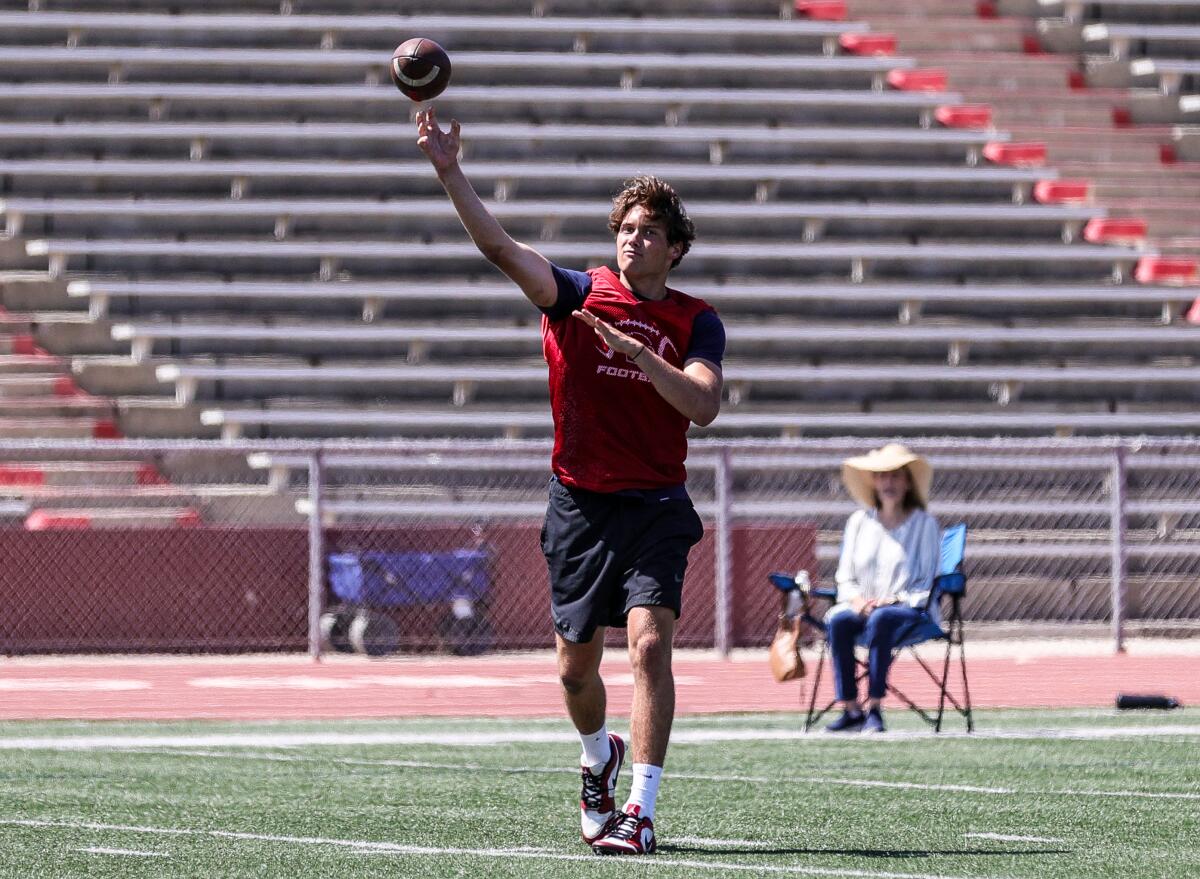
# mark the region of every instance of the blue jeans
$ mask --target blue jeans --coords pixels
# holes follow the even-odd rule
[[[868,696],[872,699],[882,699],[886,693],[887,675],[898,633],[903,633],[922,616],[919,611],[905,605],[891,605],[878,608],[866,617],[850,611],[840,612],[827,621],[828,639],[834,676],[836,700],[852,702],[858,698],[854,647],[860,635],[868,650]]]

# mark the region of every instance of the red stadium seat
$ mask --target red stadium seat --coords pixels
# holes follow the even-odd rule
[[[1092,201],[1093,189],[1091,181],[1083,180],[1051,180],[1038,182],[1033,188],[1033,196],[1036,201],[1043,204],[1085,203]]]
[[[990,142],[984,146],[982,153],[985,158],[996,164],[1019,167],[1032,167],[1045,165],[1047,156],[1047,145],[1042,142],[1012,143]]]
[[[847,17],[847,8],[844,0],[796,0],[795,9],[798,14],[814,20],[835,21],[845,21]]]
[[[30,513],[25,522],[25,530],[36,531],[55,529],[86,529],[91,527],[91,517],[82,511],[73,511],[69,513],[37,510]]]
[[[45,483],[45,474],[42,468],[37,466],[25,466],[12,464],[0,465],[0,485],[7,486],[39,486]]]
[[[856,55],[895,55],[897,50],[897,40],[895,35],[883,33],[865,34],[850,33],[841,35],[838,42],[844,50]]]
[[[947,74],[944,69],[936,68],[927,69],[898,69],[890,71],[887,76],[887,83],[896,89],[906,91],[934,91],[939,92],[947,90]]]
[[[78,386],[72,377],[68,375],[61,375],[56,378],[54,382],[54,395],[59,396],[75,396],[83,394],[82,390]]]
[[[202,520],[198,511],[191,507],[177,508],[123,508],[41,509],[30,512],[24,523],[26,530],[35,531],[58,529],[91,529],[109,526],[122,527],[193,527],[201,524]]]
[[[38,348],[32,335],[16,335],[10,338],[10,349],[9,353],[18,355],[35,356],[46,353]]]
[[[1096,218],[1089,221],[1084,227],[1083,236],[1086,241],[1097,244],[1139,244],[1145,241],[1147,234],[1147,222],[1140,218]]]
[[[100,439],[112,439],[121,438],[122,434],[114,421],[107,419],[102,419],[95,422],[93,429],[93,438]]]
[[[1188,323],[1200,325],[1200,296],[1193,302],[1186,315],[1186,319]]]
[[[972,105],[944,105],[937,108],[935,112],[935,117],[939,123],[947,127],[955,128],[984,129],[990,127],[992,123],[992,110],[990,106],[985,104],[976,104]]]
[[[1148,256],[1139,260],[1135,272],[1135,277],[1140,283],[1149,284],[1193,285],[1200,284],[1200,260],[1189,257],[1174,257]]]

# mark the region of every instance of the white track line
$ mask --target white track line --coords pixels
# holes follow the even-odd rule
[[[0,691],[11,692],[106,692],[129,691],[150,689],[152,685],[148,681],[127,679],[49,679],[8,678],[0,680]]]
[[[582,861],[597,865],[606,862],[593,855],[576,855],[520,849],[500,849],[418,846],[395,843],[315,837],[302,837],[229,831],[182,828],[170,828],[26,819],[0,819],[0,826],[9,826],[175,836],[207,837],[219,839],[345,848],[355,853],[368,852],[408,856],[501,858],[564,861]],[[685,870],[693,874],[700,871],[715,871],[838,877],[851,877],[855,879],[969,879],[969,877],[797,866],[777,866],[732,862],[677,859],[664,854],[655,857],[638,859],[638,867]],[[617,859],[609,863],[627,863]]]
[[[197,677],[186,680],[188,686],[201,689],[262,690],[325,690],[358,689],[375,687],[413,689],[476,690],[490,687],[505,688],[522,688],[534,685],[561,685],[558,676],[545,674],[500,676],[464,675],[358,675],[335,677],[297,674],[280,676],[260,676],[238,675]],[[620,673],[604,677],[607,686],[632,687],[634,682],[632,673]],[[701,685],[705,679],[696,675],[676,675],[674,679],[677,685]]]
[[[1012,835],[993,833],[964,833],[965,838],[997,841],[1014,842],[1041,843],[1064,843],[1062,839],[1032,836]]]

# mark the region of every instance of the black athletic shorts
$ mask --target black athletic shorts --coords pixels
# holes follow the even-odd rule
[[[662,606],[680,614],[682,586],[690,548],[700,540],[704,529],[691,501],[685,497],[665,499],[593,492],[564,485],[552,477],[541,543],[549,568],[552,616],[557,634],[574,643],[589,643],[598,626],[625,627],[629,609],[641,606]]]

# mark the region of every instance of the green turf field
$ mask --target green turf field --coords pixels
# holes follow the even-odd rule
[[[287,877],[498,877],[655,876],[1035,877],[1048,879],[1200,876],[1200,711],[1119,715],[1112,712],[980,712],[980,736],[931,738],[897,711],[888,715],[897,734],[881,738],[795,737],[791,716],[727,716],[679,720],[658,810],[659,855],[635,861],[593,857],[577,838],[577,780],[570,768],[579,751],[561,721],[434,721],[209,724],[13,723],[0,725],[0,877]]]

